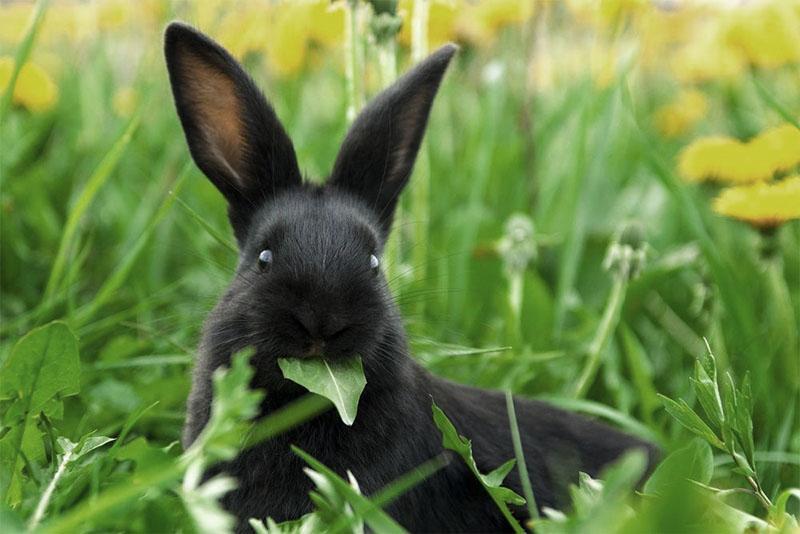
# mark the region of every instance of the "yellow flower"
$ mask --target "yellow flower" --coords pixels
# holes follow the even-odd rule
[[[656,110],[654,119],[656,126],[663,135],[670,137],[681,135],[691,128],[706,115],[708,108],[707,98],[700,90],[682,90],[672,102],[663,106]]]
[[[800,62],[800,1],[773,0],[744,6],[731,12],[732,16],[727,32],[727,39],[731,46],[740,50],[750,63],[762,67],[773,68],[787,64]]]
[[[32,4],[14,3],[7,4],[3,2],[0,6],[0,43],[14,45],[18,43],[24,35],[33,8]]]
[[[446,43],[456,39],[456,22],[459,14],[465,6],[462,1],[445,1],[435,0],[429,4],[427,36],[430,48],[434,49]],[[404,46],[409,46],[411,41],[411,17],[413,10],[413,0],[399,0],[398,11],[404,20],[397,38]]]
[[[456,40],[484,46],[493,44],[495,38],[504,27],[523,23],[533,15],[534,2],[514,0],[433,0],[429,5],[427,36],[430,48],[435,48],[447,42]],[[400,44],[409,45],[411,37],[411,17],[413,13],[413,0],[400,0],[398,10],[404,20],[398,37]]]
[[[647,0],[567,0],[566,5],[576,19],[583,23],[591,25],[598,28],[613,28],[622,22],[626,16],[635,14],[635,13],[648,5]]]
[[[763,159],[765,169],[770,169],[774,172],[789,170],[800,162],[800,130],[791,124],[785,124],[766,130],[760,134],[749,143],[753,157]]]
[[[685,82],[700,82],[719,79],[735,79],[741,75],[745,67],[745,61],[741,53],[727,45],[722,28],[718,27],[707,28],[675,53],[671,58],[670,67],[679,80]]]
[[[794,175],[779,181],[726,188],[714,201],[713,209],[720,214],[747,222],[756,227],[762,229],[775,227],[787,221],[800,218],[800,175]]]
[[[34,112],[41,112],[46,111],[53,107],[58,97],[58,88],[45,70],[36,64],[29,62],[22,67],[14,88],[13,102],[23,106]],[[2,57],[0,61],[0,93],[4,92],[9,84],[14,66],[14,60],[9,57]]]
[[[309,63],[309,51],[315,46],[327,48],[337,45],[342,42],[344,29],[344,13],[323,0],[312,0],[300,2],[256,3],[247,8],[233,11],[221,20],[217,34],[220,41],[234,55],[241,58],[249,52],[260,52],[264,53],[271,67],[280,75],[291,75],[298,72]]]
[[[678,165],[679,173],[688,181],[700,181],[708,179],[738,183],[752,182],[769,179],[777,172],[785,172],[800,162],[800,130],[791,125],[786,124],[765,131],[746,143],[727,137],[706,137],[695,140],[680,153]]]
[[[462,39],[480,45],[490,45],[503,27],[525,22],[532,16],[535,2],[514,0],[486,0],[465,5],[458,15],[455,26],[456,34]]]

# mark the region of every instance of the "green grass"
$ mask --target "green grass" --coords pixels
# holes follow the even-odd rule
[[[426,140],[430,191],[404,195],[401,258],[413,275],[393,278],[413,349],[433,372],[462,382],[547,399],[647,437],[702,464],[712,453],[692,440],[693,433],[665,410],[658,395],[684,400],[699,414],[703,413],[692,378],[706,338],[715,354],[720,378],[730,372],[738,386],[747,372],[752,390],[753,461],[761,494],[754,496],[736,458],[719,449],[711,473],[662,471],[660,500],[632,496],[640,461],[630,456],[605,475],[602,494],[592,493],[586,482],[574,490],[583,503],[564,525],[541,523],[541,532],[585,531],[590,524],[633,502],[638,522],[614,521],[619,531],[664,530],[682,514],[693,519],[696,506],[663,480],[687,477],[712,488],[748,490],[722,493],[727,507],[781,525],[781,507],[797,515],[798,503],[788,488],[800,486],[800,364],[797,343],[800,312],[800,227],[794,221],[769,237],[710,211],[714,189],[682,183],[674,170],[677,151],[699,133],[752,131],[800,116],[797,66],[749,74],[738,80],[705,84],[713,110],[693,133],[666,139],[652,126],[652,113],[674,90],[657,76],[635,80],[623,71],[606,87],[597,87],[587,71],[533,94],[526,83],[523,33],[510,28],[490,48],[463,47],[436,100]],[[55,395],[31,420],[19,444],[13,384],[0,390],[0,457],[5,481],[8,457],[21,484],[1,497],[0,520],[11,526],[27,524],[59,464],[58,436],[77,442],[90,432],[118,439],[69,464],[40,522],[43,531],[152,531],[155,525],[193,531],[193,510],[178,489],[189,467],[177,447],[192,362],[202,322],[232,275],[237,258],[222,197],[192,164],[172,104],[156,24],[144,31],[107,31],[79,44],[59,41],[58,104],[40,115],[10,104],[10,93],[0,101],[1,222],[0,227],[0,370],[10,365],[14,345],[30,330],[60,319],[77,337],[81,369],[77,395]],[[294,139],[302,169],[314,181],[326,176],[346,128],[347,91],[336,47],[316,65],[286,78],[275,76],[252,54],[246,61]],[[643,271],[620,290],[602,262],[617,230],[632,220],[642,225],[648,252]],[[495,249],[509,217],[520,212],[533,222],[538,253],[525,269],[511,272]],[[342,516],[337,525],[383,525],[380,510],[337,479],[338,498],[355,505],[356,518]],[[129,84],[140,96],[133,115],[117,116],[111,107],[114,93]],[[383,504],[440,467],[436,460],[378,495]],[[42,39],[32,30],[20,45],[0,45],[0,54],[35,58]],[[481,77],[489,62],[501,62],[507,72],[497,84]],[[281,424],[289,426],[323,408],[313,404],[302,405]],[[724,521],[705,525],[734,530],[730,512]],[[139,60],[128,65],[119,50],[131,51]],[[255,441],[275,435],[263,426]],[[764,497],[776,505],[774,511],[763,508]]]

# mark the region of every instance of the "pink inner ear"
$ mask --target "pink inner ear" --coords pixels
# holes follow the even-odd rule
[[[244,151],[241,112],[234,82],[227,76],[187,50],[182,59],[180,67],[181,75],[185,81],[184,94],[195,115],[197,123],[207,145],[208,157],[217,161],[218,165],[226,169],[241,188],[245,186],[242,169],[242,159]]]

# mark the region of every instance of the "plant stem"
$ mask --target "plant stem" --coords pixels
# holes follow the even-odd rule
[[[28,530],[33,530],[41,521],[54,492],[58,482],[63,475],[67,466],[72,459],[72,452],[71,450],[64,453],[57,470],[52,479],[43,493],[38,503],[34,513],[28,525]]]
[[[386,260],[384,269],[387,280],[398,281],[394,289],[395,297],[399,297],[403,286],[402,279],[398,278],[401,273],[403,258],[403,233],[405,226],[405,215],[402,202],[398,202],[395,210],[393,223],[395,231],[390,233],[385,247],[384,256]],[[396,45],[395,38],[386,37],[377,41],[376,45],[380,70],[381,86],[385,88],[390,86],[395,80],[397,76]]]
[[[511,431],[513,446],[523,492],[530,517],[533,520],[539,520],[538,510],[535,499],[526,464],[521,442],[521,438],[517,422],[514,404],[513,403],[513,397],[510,391],[506,391],[506,403]]]
[[[522,272],[516,271],[508,273],[507,277],[509,285],[508,292],[508,296],[509,316],[507,328],[507,344],[513,346],[518,349],[522,347],[521,322],[521,312],[524,288],[524,277]]]
[[[627,276],[618,275],[614,277],[614,282],[599,326],[589,347],[586,362],[573,392],[573,396],[577,398],[583,397],[592,383],[601,362],[602,351],[619,321],[619,314],[623,304],[628,282]]]
[[[430,5],[428,0],[414,0],[412,13],[411,30],[411,57],[413,62],[418,62],[425,58],[428,48],[428,35],[427,35]]]
[[[768,512],[772,506],[772,502],[764,492],[759,483],[754,477],[750,476],[745,477],[752,488],[754,493],[756,497],[762,505]]]
[[[430,168],[429,153],[424,139],[419,149],[415,168],[414,177],[411,183],[411,219],[413,230],[413,249],[411,262],[414,267],[415,279],[419,282],[427,278],[427,264],[429,257],[428,243],[429,239],[428,228],[430,217]],[[428,53],[428,23],[430,4],[429,0],[414,0],[412,12],[411,31],[411,55],[413,63],[420,62]],[[420,299],[416,313],[422,315],[424,311],[425,299]]]
[[[360,39],[358,30],[359,22],[360,0],[346,0],[345,5],[345,49],[347,92],[348,96],[347,119],[348,124],[352,124],[363,104],[363,96],[360,77],[362,73],[362,69]]]

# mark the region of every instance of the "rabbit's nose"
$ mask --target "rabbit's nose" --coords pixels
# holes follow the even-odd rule
[[[324,355],[325,346],[325,342],[321,340],[317,339],[313,339],[310,343],[309,347],[306,351],[305,355],[309,357],[320,357]]]
[[[311,339],[321,339],[321,323],[317,315],[312,310],[305,310],[298,313],[293,313],[294,317],[298,324],[307,336]]]
[[[294,317],[302,328],[309,339],[322,341],[331,339],[348,327],[341,318],[334,314],[327,314],[318,312],[312,309],[307,309],[294,313]]]

